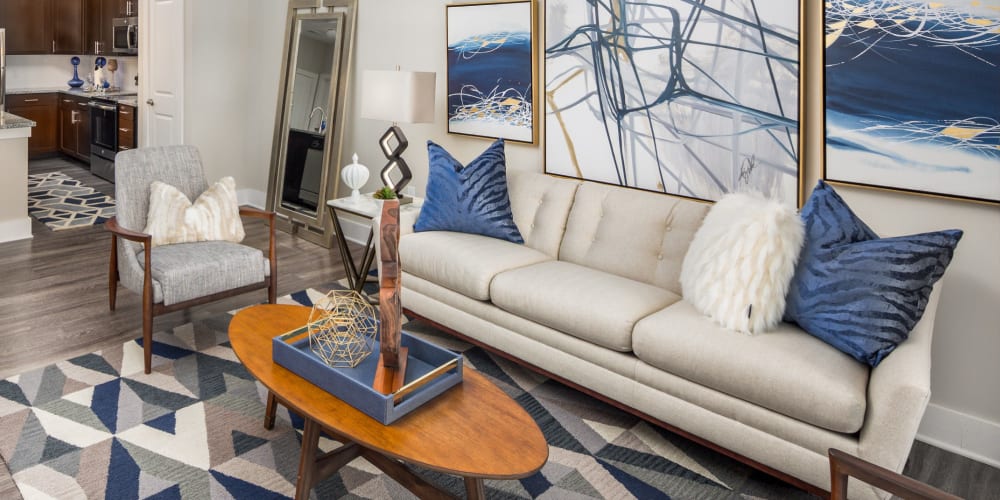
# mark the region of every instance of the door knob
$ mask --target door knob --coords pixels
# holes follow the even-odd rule
[[[152,99],[147,99],[146,104],[151,105],[149,106],[154,106],[155,104],[154,100]]]

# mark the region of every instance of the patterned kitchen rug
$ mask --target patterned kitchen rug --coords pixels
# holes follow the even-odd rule
[[[24,498],[235,498],[239,499],[286,498],[293,497],[303,421],[281,407],[276,427],[270,432],[261,426],[266,392],[239,363],[226,339],[231,313],[192,319],[191,323],[154,335],[154,373],[144,375],[139,340],[14,376],[0,382],[0,453]],[[519,480],[485,481],[488,499],[540,498],[791,498],[814,498],[717,453],[655,427],[610,406],[445,335],[424,324],[410,322],[405,329],[463,353],[467,363],[488,377],[527,410],[542,430],[551,448],[548,463],[535,475]],[[312,499],[350,498],[385,499],[415,498],[360,457],[315,488]],[[461,479],[415,468],[423,478],[463,499],[465,490]],[[279,302],[309,305],[322,293],[311,289],[283,297]],[[323,439],[320,447],[331,450],[336,443]]]
[[[82,184],[77,180],[60,172],[28,175],[28,210],[30,214],[51,229],[56,231],[101,224],[115,215],[115,201],[110,197]]]

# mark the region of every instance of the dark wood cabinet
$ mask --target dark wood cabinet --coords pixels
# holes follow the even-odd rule
[[[0,0],[0,28],[6,28],[6,49],[8,54],[43,54],[52,53],[52,25],[50,21],[50,2],[46,0]]]
[[[90,119],[88,99],[59,93],[59,149],[62,153],[89,162],[90,152]]]
[[[53,38],[52,52],[60,54],[79,54],[85,52],[84,40],[85,30],[85,5],[84,0],[51,0],[52,40]]]
[[[0,27],[6,28],[7,50],[8,54],[78,54],[84,51],[85,28],[84,24],[85,0],[0,0]]]
[[[137,123],[136,108],[128,105],[119,104],[118,117],[118,124],[119,130],[118,137],[119,151],[136,148],[137,132],[136,125]]]
[[[36,122],[28,142],[28,152],[29,158],[35,158],[58,151],[58,118],[57,93],[17,94],[7,97],[7,111],[14,114]]]

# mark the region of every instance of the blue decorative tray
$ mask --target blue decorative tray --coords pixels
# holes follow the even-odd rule
[[[385,395],[372,388],[378,362],[379,344],[376,340],[372,353],[354,368],[330,367],[310,349],[307,326],[297,329],[275,337],[272,342],[272,355],[274,362],[304,378],[325,391],[347,403],[383,424],[388,425],[462,381],[463,367],[463,357],[405,332],[402,333],[401,346],[409,349],[403,386],[394,393]]]

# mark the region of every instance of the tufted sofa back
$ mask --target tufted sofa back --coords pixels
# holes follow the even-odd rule
[[[710,204],[681,198],[632,189],[589,182],[585,182],[577,189],[559,251],[559,259],[575,263],[657,286],[681,295],[679,278],[683,259],[696,232],[710,208]]]
[[[577,180],[549,176],[534,172],[522,172],[508,171],[508,187],[514,221],[528,246],[557,258],[570,210],[573,204],[575,193],[581,182]]]

